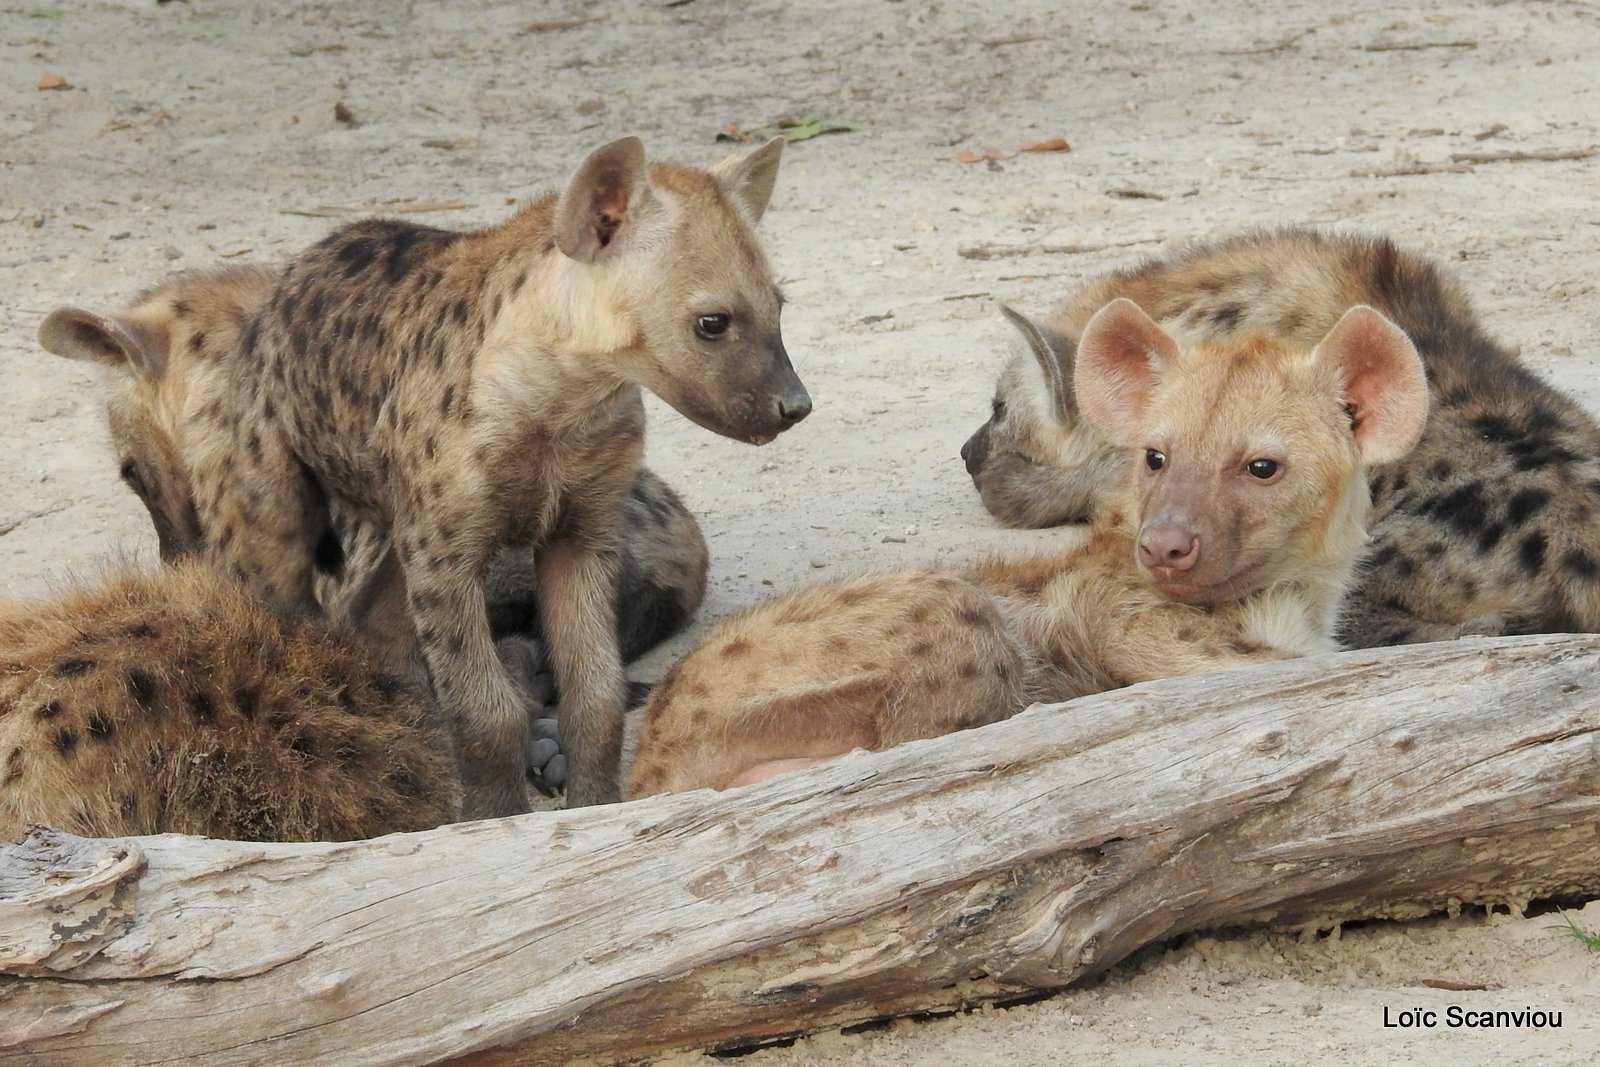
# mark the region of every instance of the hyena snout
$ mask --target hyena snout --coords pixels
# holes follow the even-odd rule
[[[991,423],[986,422],[961,446],[960,455],[970,476],[976,479],[986,463],[989,455],[991,444]]]
[[[803,420],[812,412],[812,399],[795,371],[780,340],[775,340],[765,359],[759,375],[744,392],[743,403],[736,405],[739,412],[728,431],[729,435],[758,444],[764,443]]]
[[[1137,544],[1138,556],[1141,565],[1151,572],[1158,580],[1173,579],[1194,569],[1201,559],[1201,540],[1199,534],[1188,524],[1172,520],[1149,522],[1141,528]]]

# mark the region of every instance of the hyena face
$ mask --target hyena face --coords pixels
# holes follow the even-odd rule
[[[162,558],[169,562],[201,550],[203,542],[186,455],[192,413],[209,390],[219,387],[218,360],[232,348],[248,320],[264,304],[275,276],[258,266],[183,275],[147,292],[125,310],[107,316],[66,306],[51,313],[40,326],[39,341],[46,350],[63,357],[100,363],[121,371],[107,413],[122,478],[147,507],[156,529]]]
[[[1362,467],[1397,460],[1416,443],[1427,413],[1427,385],[1420,360],[1407,336],[1371,307],[1353,307],[1312,351],[1257,335],[1237,340],[1180,343],[1125,297],[1099,310],[1085,327],[1078,349],[1075,389],[1085,420],[1132,455],[1123,504],[1135,531],[1135,562],[1154,587],[1173,600],[1203,605],[1235,600],[1293,576],[1291,569],[1354,553],[1363,540],[1368,498]]]
[[[1075,347],[1070,339],[1003,306],[1001,311],[1020,331],[1026,349],[1015,354],[1001,373],[989,418],[962,447],[961,456],[987,510],[1009,526],[1032,529],[1090,520],[1104,488],[1121,471],[1125,456],[1082,422],[1074,396],[1073,373]]]
[[[661,163],[647,167],[638,140],[629,138],[594,153],[575,176],[556,208],[556,241],[562,252],[592,273],[588,284],[611,293],[636,335],[624,340],[630,355],[629,375],[695,422],[726,437],[763,444],[808,415],[812,404],[786,353],[779,325],[782,298],[752,229],[766,208],[776,177],[783,142],[777,139],[748,156],[732,158],[706,172]],[[627,219],[627,227],[616,235],[606,233],[606,218]]]

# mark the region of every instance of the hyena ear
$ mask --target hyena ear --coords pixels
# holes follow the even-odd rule
[[[1048,392],[1051,408],[1059,421],[1066,425],[1076,422],[1078,415],[1073,379],[1076,348],[1070,339],[1050,328],[1034,321],[1003,303],[998,307],[1004,317],[1020,332],[1041,372]]]
[[[726,194],[738,201],[748,213],[752,224],[758,223],[767,208],[775,183],[786,139],[777,136],[752,153],[726,159],[712,166],[709,172],[718,182]]]
[[[628,225],[637,223],[653,202],[642,141],[636,137],[627,137],[596,149],[582,163],[559,198],[555,213],[555,242],[561,252],[575,260],[591,262],[603,254]]]
[[[1118,298],[1100,309],[1085,326],[1078,341],[1073,383],[1079,408],[1090,424],[1116,445],[1132,448],[1142,443],[1133,439],[1140,431],[1145,410],[1161,371],[1178,356],[1177,342],[1129,298]]]
[[[1395,324],[1372,307],[1362,305],[1350,308],[1317,347],[1315,357],[1337,365],[1357,447],[1364,465],[1389,463],[1406,455],[1418,441],[1427,417],[1429,398],[1424,367],[1410,338]]]
[[[74,307],[62,307],[51,312],[42,322],[38,332],[39,343],[48,352],[66,358],[99,363],[110,366],[125,366],[134,371],[152,377],[158,377],[164,368],[166,353],[165,336],[157,336],[158,331],[132,321],[98,314]]]

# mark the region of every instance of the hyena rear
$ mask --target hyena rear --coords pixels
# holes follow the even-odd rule
[[[67,306],[54,311],[41,323],[40,344],[58,356],[102,364],[118,372],[107,416],[122,479],[139,496],[153,520],[163,560],[171,562],[204,549],[190,466],[198,438],[218,431],[197,414],[227,383],[226,357],[271,293],[278,275],[262,267],[244,265],[180,275],[144,292],[127,307],[106,315]],[[709,557],[702,531],[677,494],[655,473],[640,467],[623,506],[621,561],[616,603],[619,644],[625,661],[636,657],[685,626],[703,601]],[[494,555],[484,593],[495,636],[540,639],[536,579],[531,549],[508,545]],[[383,555],[382,531],[333,516],[336,538],[320,546],[321,577],[317,597],[325,609],[339,615],[340,600]],[[407,662],[406,648],[392,653],[396,662]]]
[[[1042,526],[1081,521],[1096,513],[1113,490],[1119,452],[1081,417],[1076,396],[1067,388],[1081,327],[1102,303],[1118,296],[1131,297],[1174,332],[1222,341],[1258,332],[1294,343],[1324,330],[1353,304],[1369,304],[1390,318],[1412,339],[1428,370],[1434,408],[1419,445],[1409,456],[1373,476],[1372,547],[1352,590],[1339,634],[1346,645],[1359,647],[1489,634],[1600,630],[1600,428],[1584,410],[1522,366],[1513,353],[1484,333],[1461,291],[1431,264],[1382,240],[1288,231],[1253,234],[1106,276],[1064,305],[1044,325],[1022,324],[1030,352],[1014,360],[1001,377],[991,417],[961,451],[988,510],[1007,525]]]
[[[424,829],[455,819],[461,795],[447,735],[428,717],[423,692],[381,670],[368,645],[345,628],[283,622],[235,582],[193,559],[152,570],[117,567],[101,583],[32,602],[0,605],[0,839],[15,839],[31,821],[94,837],[174,832],[244,840],[338,840]]]
[[[1417,441],[1427,412],[1427,387],[1417,353],[1400,329],[1370,307],[1351,308],[1324,337],[1301,344],[1255,334],[1223,340],[1175,339],[1128,299],[1118,299],[1092,316],[1082,331],[1073,389],[1082,417],[1132,458],[1084,547],[1034,559],[1000,559],[841,582],[783,596],[723,625],[668,673],[647,706],[628,796],[748,783],[836,756],[855,747],[876,748],[1006,718],[1031,701],[1058,701],[1146,680],[1333,650],[1338,604],[1365,539],[1369,502],[1364,468],[1397,460]]]
[[[494,549],[505,542],[535,546],[542,621],[561,694],[561,734],[573,762],[568,803],[589,804],[616,798],[624,693],[614,616],[619,512],[639,465],[643,430],[642,385],[711,430],[762,444],[809,414],[810,402],[784,351],[778,327],[781,299],[753,232],[775,182],[781,141],[707,171],[646,162],[640,141],[628,137],[591,153],[560,195],[540,198],[500,227],[458,234],[396,222],[368,221],[342,229],[292,261],[228,358],[228,388],[200,410],[202,419],[234,430],[231,445],[202,449],[193,469],[209,553],[280,609],[303,610],[314,601],[311,559],[331,505],[390,531],[404,570],[412,620],[441,704],[455,722],[464,759],[468,818],[527,811],[522,769],[528,736],[518,692],[496,657],[481,586]]]

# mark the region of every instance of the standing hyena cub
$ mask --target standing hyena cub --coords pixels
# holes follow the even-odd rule
[[[412,620],[441,705],[456,724],[466,777],[468,818],[525,812],[524,751],[528,736],[520,696],[495,654],[482,586],[494,548],[504,543],[537,545],[541,616],[561,695],[561,733],[571,759],[568,803],[589,804],[616,798],[624,692],[613,614],[619,511],[638,468],[643,434],[642,385],[700,424],[737,439],[763,444],[810,413],[810,399],[791,366],[779,334],[780,296],[753,233],[776,179],[781,141],[706,171],[647,162],[639,139],[629,137],[591,153],[560,195],[539,199],[498,228],[459,234],[388,221],[365,221],[340,230],[292,262],[229,358],[229,388],[201,412],[217,426],[234,427],[232,445],[208,449],[194,463],[199,511],[214,556],[276,605],[293,610],[312,605],[312,557],[331,505],[390,531],[405,575]]]
[[[1424,369],[1406,335],[1372,308],[1352,308],[1320,341],[1302,345],[1258,334],[1220,340],[1175,338],[1125,298],[1096,312],[1081,335],[1072,388],[1082,416],[1131,459],[1112,504],[1099,513],[1088,545],[1060,554],[850,580],[782,596],[722,626],[669,672],[647,706],[628,796],[752,782],[861,747],[876,748],[1006,718],[1031,700],[1058,701],[1146,680],[1334,650],[1332,632],[1341,596],[1363,543],[1369,504],[1363,467],[1395,461],[1414,445],[1427,413]]]
[[[1124,459],[1119,449],[1084,418],[1070,384],[1081,330],[1102,303],[1122,295],[1138,302],[1166,327],[1188,337],[1222,342],[1259,332],[1292,343],[1316,336],[1354,304],[1370,304],[1408,332],[1427,368],[1434,406],[1418,448],[1373,478],[1372,550],[1357,576],[1338,636],[1354,647],[1489,634],[1600,629],[1600,428],[1582,408],[1527,370],[1510,351],[1483,333],[1462,293],[1432,265],[1381,240],[1290,231],[1252,234],[1110,275],[1093,284],[1040,325],[1015,316],[1031,351],[1013,360],[1001,376],[991,416],[961,450],[986,508],[1007,525],[1033,527],[1085,521],[1107,505]]]
[[[228,388],[226,357],[270,295],[278,275],[261,267],[245,265],[179,275],[141,294],[128,306],[106,315],[68,306],[51,311],[39,328],[40,345],[57,356],[104,365],[118,373],[108,405],[109,429],[122,478],[147,508],[157,533],[162,558],[168,562],[203,551],[206,543],[196,509],[191,461],[207,435],[232,435],[197,417],[215,394]],[[616,599],[619,646],[629,661],[680,630],[698,609],[704,595],[709,558],[703,533],[678,496],[659,476],[641,466],[624,502],[620,575]],[[532,550],[502,547],[491,564],[485,592],[494,635],[538,638],[537,583]],[[384,550],[380,531],[333,516],[336,541],[319,547],[326,580],[319,584],[319,599],[327,610],[373,566]]]

